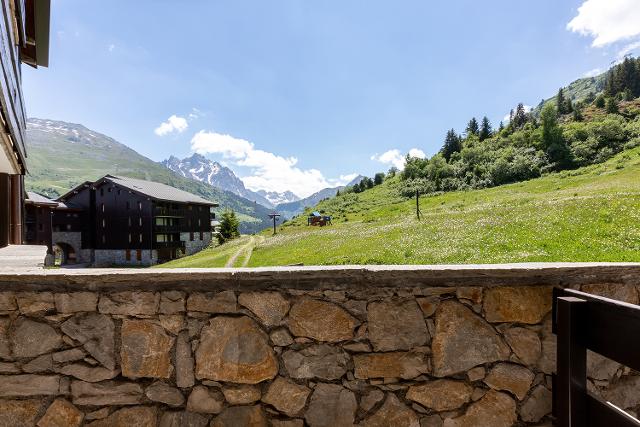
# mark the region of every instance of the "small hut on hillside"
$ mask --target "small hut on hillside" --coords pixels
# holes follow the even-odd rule
[[[319,226],[332,225],[331,220],[331,216],[328,216],[324,215],[317,211],[312,211],[308,216],[308,225],[311,226]]]

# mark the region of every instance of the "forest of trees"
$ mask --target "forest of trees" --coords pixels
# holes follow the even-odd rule
[[[575,168],[604,161],[623,149],[640,145],[640,103],[636,103],[621,111],[620,104],[640,97],[640,59],[628,58],[608,71],[603,92],[598,95],[591,93],[579,100],[572,100],[561,88],[554,100],[542,103],[533,111],[527,111],[522,103],[510,112],[508,124],[501,124],[495,130],[486,116],[480,122],[472,117],[461,136],[453,129],[447,131],[442,148],[439,153],[429,159],[414,158],[407,155],[405,169],[401,172],[403,194],[410,196],[417,190],[424,194],[436,192],[488,187],[535,178],[547,172]]]

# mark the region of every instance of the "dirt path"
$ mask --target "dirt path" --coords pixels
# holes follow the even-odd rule
[[[264,241],[264,236],[251,236],[248,242],[237,250],[227,261],[225,265],[226,268],[231,268],[235,265],[238,258],[244,254],[244,258],[241,267],[246,267],[250,259],[252,251],[256,245]]]

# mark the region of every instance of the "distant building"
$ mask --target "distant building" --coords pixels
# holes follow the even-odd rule
[[[22,244],[24,240],[24,175],[27,169],[25,143],[26,121],[22,90],[21,62],[34,67],[48,66],[50,0],[8,0],[2,2],[2,24],[0,28],[0,68],[2,68],[0,90],[0,248],[10,244]]]
[[[216,204],[193,194],[159,183],[125,177],[108,175],[94,182],[85,182],[54,201],[35,195],[27,203],[30,222],[28,230],[36,243],[48,244],[52,251],[58,250],[63,261],[70,263],[85,263],[97,266],[126,265],[150,265],[171,260],[183,255],[189,255],[208,247],[212,238],[212,221],[216,218],[211,210]],[[49,226],[43,222],[47,219],[46,210],[50,218]],[[49,238],[46,233],[47,228],[51,230]]]

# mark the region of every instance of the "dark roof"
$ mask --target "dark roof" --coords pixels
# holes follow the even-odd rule
[[[27,203],[42,205],[46,205],[57,206],[58,202],[50,199],[37,193],[33,192],[27,192],[27,199],[24,201]]]
[[[97,183],[105,179],[121,186],[145,195],[152,198],[165,201],[171,201],[183,203],[192,203],[203,204],[217,207],[217,203],[205,199],[201,197],[165,184],[149,181],[119,176],[107,175],[102,179],[95,182]]]

